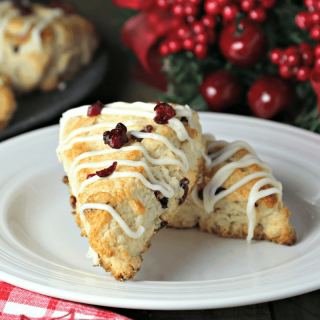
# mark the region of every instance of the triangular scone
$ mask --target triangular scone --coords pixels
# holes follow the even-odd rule
[[[194,188],[192,194],[170,222],[170,226],[178,228],[188,228],[198,225],[202,231],[213,232],[220,236],[234,238],[262,239],[281,244],[292,245],[296,242],[296,232],[289,221],[290,213],[281,200],[282,192],[281,182],[276,181],[268,164],[261,161],[250,146],[241,140],[230,144],[224,141],[211,141],[208,147],[209,155],[213,162],[208,161],[208,169],[199,185]]]
[[[102,106],[101,115],[89,117],[87,114],[89,105],[67,111],[60,120],[60,143],[57,151],[67,173],[70,187],[71,201],[75,208],[77,222],[82,231],[82,236],[88,236],[90,247],[90,254],[94,259],[94,264],[101,266],[118,280],[133,278],[141,266],[142,258],[141,254],[147,251],[151,244],[152,237],[162,228],[166,226],[203,174],[204,164],[204,149],[198,115],[187,106],[173,105],[176,115],[165,124],[157,124],[154,120],[155,116],[163,116],[154,111],[156,104],[138,102],[131,104],[120,102]],[[128,140],[120,149],[115,149],[104,143],[103,133],[117,127],[123,133],[121,123],[126,127]],[[116,162],[116,171],[107,177],[101,178],[94,173],[110,167]],[[95,103],[97,109],[99,113],[99,103]],[[104,137],[111,135],[105,133]]]

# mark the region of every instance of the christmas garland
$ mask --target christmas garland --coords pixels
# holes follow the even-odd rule
[[[290,0],[134,0],[112,0],[119,7],[141,10],[124,24],[121,37],[124,44],[133,50],[144,70],[160,83],[166,80],[166,91],[159,98],[163,101],[169,101],[181,104],[188,104],[195,109],[235,113],[245,115],[253,115],[263,118],[285,122],[320,133],[318,98],[320,94],[320,42],[320,0],[294,1]]]

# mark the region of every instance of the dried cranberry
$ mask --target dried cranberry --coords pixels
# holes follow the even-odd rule
[[[97,102],[93,104],[88,108],[87,115],[88,117],[92,117],[100,115],[102,110],[104,107],[104,105],[99,101],[97,101]]]
[[[20,11],[20,15],[23,16],[32,14],[32,8],[28,5],[24,3],[20,2],[22,1],[18,1],[14,3],[14,8],[19,10]]]
[[[202,201],[203,199],[203,189],[199,191],[198,192],[198,196]]]
[[[188,119],[185,117],[183,117],[179,120],[182,122],[188,122]]]
[[[154,231],[158,231],[164,228],[168,225],[168,222],[166,221],[162,221],[160,224],[159,228]]]
[[[158,124],[168,124],[168,120],[169,120],[175,116],[176,116],[176,113],[172,106],[167,103],[161,103],[158,101],[156,102],[159,103],[155,106],[154,111],[156,111],[156,116],[153,120]]]
[[[145,128],[145,130],[141,130],[140,132],[148,133],[152,132],[153,128],[151,125],[147,125]],[[131,135],[131,138],[136,141],[139,142],[140,142],[144,139],[142,138],[138,138],[133,135]]]
[[[109,167],[102,170],[96,172],[97,175],[101,178],[103,178],[109,176],[115,171],[117,164],[117,162],[113,162],[113,164]]]
[[[215,195],[216,195],[225,190],[227,190],[225,188],[221,187],[220,187],[216,190]]]
[[[166,197],[160,198],[160,193],[161,195],[160,191],[155,191],[154,193],[157,199],[161,204],[162,208],[168,208],[167,203],[168,205],[168,200],[170,200]]]
[[[115,129],[113,129],[110,131],[106,131],[103,133],[103,137],[104,143],[109,145],[112,148],[116,149],[120,149],[124,144],[128,142],[127,131],[127,130],[126,126],[121,123],[118,123]]]
[[[76,209],[76,204],[77,200],[75,196],[70,196],[70,203],[73,209]]]
[[[258,203],[256,201],[255,203],[255,207],[258,207]]]
[[[88,174],[87,176],[87,180],[88,179],[96,175],[97,174]]]
[[[180,188],[181,186],[184,190],[184,194],[183,197],[179,199],[179,205],[183,204],[184,203],[186,199],[188,194],[189,188],[188,183],[189,185],[189,180],[187,178],[183,178],[180,182]]]

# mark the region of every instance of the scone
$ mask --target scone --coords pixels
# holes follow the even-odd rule
[[[1,1],[0,6],[0,73],[7,75],[11,80],[14,90],[21,92],[28,92],[35,89],[48,90],[54,89],[62,82],[69,79],[86,64],[90,61],[99,43],[97,34],[92,24],[81,16],[71,12],[57,1],[53,2],[55,7],[51,8],[36,4],[29,5],[24,2]]]
[[[200,230],[215,233],[220,236],[234,238],[247,238],[248,242],[252,239],[262,239],[281,244],[292,245],[296,242],[296,233],[289,220],[290,214],[289,210],[283,206],[282,198],[282,185],[273,176],[270,166],[259,159],[252,147],[243,141],[238,141],[231,143],[224,141],[215,141],[211,139],[208,148],[211,160],[207,158],[207,171],[202,179],[184,205],[170,222],[170,226],[178,228],[188,228],[199,225]]]
[[[81,235],[88,237],[90,248],[88,256],[93,258],[94,264],[101,266],[118,280],[133,278],[141,266],[143,253],[151,246],[151,239],[161,229],[167,225],[202,176],[204,165],[204,147],[198,115],[187,106],[138,102],[130,104],[121,102],[104,105],[98,102],[90,106],[85,106],[67,111],[60,120],[60,142],[57,152],[67,174],[70,188],[71,202],[75,210],[76,220],[81,230]]]
[[[2,130],[7,126],[15,111],[17,106],[14,95],[12,90],[10,81],[9,81],[8,77],[1,75],[0,76],[0,130]]]

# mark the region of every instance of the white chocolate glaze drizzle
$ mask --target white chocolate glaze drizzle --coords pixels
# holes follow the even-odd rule
[[[174,195],[174,189],[167,183],[156,179],[151,172],[148,162],[154,165],[174,165],[179,166],[183,172],[189,171],[189,164],[185,153],[181,150],[177,148],[165,137],[159,134],[130,130],[127,134],[143,139],[151,139],[161,141],[170,151],[181,159],[171,158],[156,159],[151,157],[143,146],[127,146],[120,149],[112,149],[106,146],[104,150],[91,151],[83,153],[76,157],[70,167],[69,172],[69,177],[72,181],[77,182],[78,174],[81,170],[89,168],[95,168],[99,169],[109,167],[116,161],[120,171],[114,171],[109,177],[101,178],[97,175],[91,177],[81,182],[79,187],[77,183],[71,183],[73,193],[76,197],[80,193],[84,192],[87,186],[103,179],[112,179],[128,177],[138,178],[147,188],[155,191],[159,191],[166,197],[171,199]],[[73,131],[65,138],[63,138],[66,122],[73,117],[87,117],[88,105],[74,109],[72,109],[64,113],[60,121],[60,142],[57,151],[58,154],[71,148],[76,143],[88,141],[99,141],[103,142],[102,134],[96,134],[90,135],[94,130],[103,128],[110,129],[115,127],[117,123],[111,122],[100,123],[90,126],[79,128]],[[121,102],[106,105],[101,112],[102,115],[133,115],[140,118],[131,119],[123,124],[129,127],[135,125],[142,125],[147,119],[154,118],[156,114],[154,111],[155,104],[138,102],[132,104],[128,104]],[[140,238],[143,234],[145,230],[141,225],[137,232],[133,232],[115,210],[111,206],[97,203],[86,203],[82,205],[80,203],[80,217],[86,229],[88,236],[90,231],[90,226],[85,217],[84,211],[87,209],[96,209],[105,210],[109,212],[119,224],[125,233],[130,237],[134,239]],[[106,155],[111,153],[128,152],[135,150],[140,151],[144,156],[141,161],[121,160],[115,159],[96,162],[79,162],[87,158],[91,158],[97,156]],[[171,118],[168,125],[171,128],[176,132],[177,137],[180,141],[189,140],[192,149],[194,141],[190,137],[185,127],[181,121],[175,118]],[[176,117],[187,117],[190,127],[194,128],[192,120],[192,111],[189,107],[175,106]],[[133,171],[121,171],[121,166],[142,167],[148,179],[143,174]],[[98,254],[90,247],[87,257],[93,258],[95,265],[99,263]]]
[[[256,213],[255,204],[257,200],[273,194],[278,194],[281,198],[282,194],[282,185],[273,177],[271,168],[268,164],[260,160],[250,145],[249,145],[243,141],[236,141],[230,144],[225,141],[214,141],[209,144],[209,150],[217,148],[222,148],[209,156],[212,160],[208,170],[209,171],[215,166],[225,161],[241,149],[247,150],[250,154],[247,154],[239,160],[231,162],[225,165],[218,170],[207,185],[203,188],[203,202],[198,196],[198,188],[194,188],[192,195],[194,201],[199,207],[204,208],[207,213],[214,211],[215,204],[220,200],[254,179],[263,178],[256,182],[250,192],[246,209],[249,223],[247,240],[249,244],[253,236],[256,223]],[[223,185],[223,184],[236,169],[247,167],[254,164],[261,166],[262,171],[257,172],[250,174],[231,186],[231,187],[216,194],[217,189]],[[274,187],[263,190],[260,190],[260,188],[268,184],[272,185]]]

